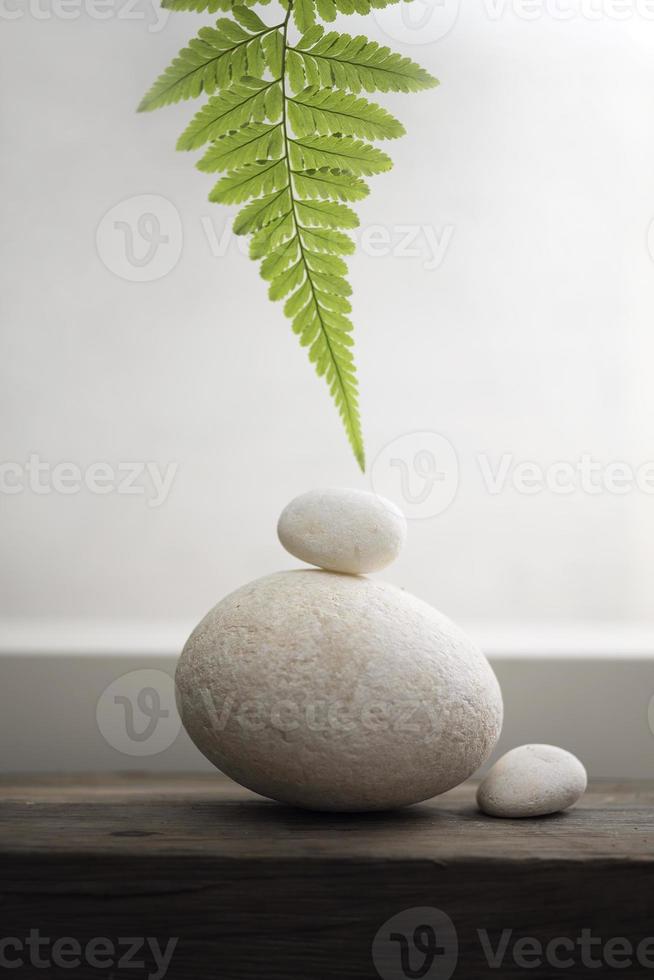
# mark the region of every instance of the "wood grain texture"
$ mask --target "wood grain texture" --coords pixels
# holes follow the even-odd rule
[[[474,806],[474,786],[467,784],[427,803],[389,814],[345,815],[307,813],[263,800],[219,776],[168,777],[126,774],[116,777],[6,777],[0,781],[0,855],[3,871],[0,907],[3,936],[25,936],[32,927],[49,937],[73,936],[82,944],[94,937],[148,936],[179,939],[167,977],[194,980],[377,978],[371,943],[387,919],[406,909],[435,906],[453,921],[460,946],[454,977],[539,977],[626,975],[654,977],[654,945],[651,968],[636,962],[620,970],[575,963],[569,970],[547,963],[526,969],[511,958],[515,939],[528,936],[545,943],[559,936],[576,942],[586,928],[603,942],[625,936],[633,946],[654,933],[654,784],[593,785],[578,807],[562,815],[529,821],[506,821],[483,817]],[[110,973],[84,966],[74,970],[51,966],[48,974],[27,964],[14,976],[108,977]],[[496,946],[504,930],[512,930],[502,966],[490,969],[479,935],[482,929]],[[121,968],[115,978],[147,977],[148,969]],[[399,966],[387,979],[406,977]],[[444,980],[447,970],[424,975]]]

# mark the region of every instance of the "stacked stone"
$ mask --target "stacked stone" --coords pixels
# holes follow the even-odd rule
[[[428,799],[461,783],[479,768],[495,746],[501,730],[503,708],[499,684],[486,658],[456,625],[427,603],[384,581],[366,576],[387,567],[399,555],[406,538],[406,519],[393,503],[373,493],[348,489],[326,489],[307,492],[290,502],[279,518],[278,535],[287,552],[316,568],[279,572],[251,582],[220,601],[199,624],[185,645],[177,670],[178,706],[188,734],[208,759],[237,782],[262,795],[289,804],[320,810],[359,811],[395,808]],[[504,784],[492,776],[479,801],[490,812],[499,813]]]
[[[389,565],[398,556],[406,537],[406,520],[394,504],[374,494],[358,490],[332,489],[304,493],[285,508],[278,523],[279,540],[292,555],[319,568],[280,572],[247,584],[217,604],[193,632],[185,647],[177,671],[178,702],[185,727],[196,745],[216,766],[249,789],[286,803],[324,810],[370,810],[397,807],[429,798],[462,782],[480,766],[494,746],[501,728],[502,704],[500,688],[487,660],[459,628],[432,607],[393,585],[365,576]]]

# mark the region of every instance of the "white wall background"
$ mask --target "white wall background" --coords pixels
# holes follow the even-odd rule
[[[486,492],[477,458],[484,453],[495,467],[504,453],[545,466],[589,454],[604,465],[622,460],[634,468],[654,457],[654,266],[647,235],[654,213],[654,10],[635,0],[560,0],[550,7],[447,0],[418,26],[395,11],[341,24],[408,53],[440,78],[441,88],[413,96],[378,96],[407,125],[408,136],[387,146],[397,166],[373,181],[372,195],[359,207],[363,230],[379,225],[391,245],[360,250],[351,264],[364,428],[370,462],[395,440],[376,479],[402,503],[399,467],[387,467],[389,458],[404,458],[416,494],[424,487],[413,468],[417,440],[399,438],[411,432],[440,432],[454,446],[459,464],[458,493],[448,509],[438,515],[438,485],[426,519],[412,521],[408,546],[389,577],[467,623],[650,623],[652,619],[654,497],[636,489],[624,494]],[[212,181],[173,147],[195,106],[188,103],[143,116],[133,110],[147,86],[207,17],[171,14],[161,25],[150,2],[63,0],[57,8],[32,0],[2,0],[0,76],[2,209],[1,460],[23,466],[31,453],[53,464],[141,461],[178,465],[172,490],[162,506],[150,507],[144,494],[0,493],[2,548],[0,615],[4,620],[195,621],[218,597],[252,577],[295,564],[276,543],[275,518],[291,496],[314,485],[370,486],[370,475],[359,475],[331,403],[277,305],[269,304],[255,266],[232,244],[212,251],[234,213],[206,201]],[[161,195],[173,208],[157,211],[169,241],[155,260],[179,259],[161,279],[139,283],[120,249],[126,240],[111,222],[139,217],[142,203],[127,203],[96,233],[108,209],[142,195]],[[404,225],[425,226],[449,242],[436,269],[419,235],[420,256],[395,255]],[[180,214],[181,236],[168,216]],[[108,269],[116,261],[128,279]]]

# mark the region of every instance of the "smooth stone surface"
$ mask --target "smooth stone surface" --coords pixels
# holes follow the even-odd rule
[[[308,569],[274,574],[247,584],[218,603],[200,623],[186,643],[177,670],[177,700],[183,723],[196,746],[220,769],[249,789],[279,801],[313,809],[357,811],[392,808],[424,800],[460,784],[482,764],[495,744],[501,728],[502,703],[499,685],[487,660],[460,629],[429,605],[393,586],[377,580]]]
[[[492,817],[518,818],[541,816],[561,811],[575,804],[585,791],[587,784],[586,770],[577,757],[563,749],[548,744],[528,744],[510,750],[496,762],[478,788],[477,803],[481,810]]]
[[[395,560],[404,544],[407,528],[406,519],[394,503],[374,493],[360,490],[335,488],[311,490],[297,497],[286,506],[278,521],[278,537],[284,548],[294,556],[308,563],[328,570],[353,574],[362,574],[381,570]]]

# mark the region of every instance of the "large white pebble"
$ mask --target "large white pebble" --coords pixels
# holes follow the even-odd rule
[[[510,750],[496,762],[478,788],[477,802],[481,810],[489,815],[497,817],[516,818],[542,816],[563,810],[573,805],[583,794],[587,785],[587,776],[585,768],[576,756],[563,749],[548,744],[528,744]]]
[[[207,758],[236,781],[269,798],[313,809],[354,811],[392,808],[424,800],[461,783],[483,763],[498,738],[503,713],[499,686],[488,661],[457,626],[426,603],[389,584],[368,578],[307,569],[277,573],[247,584],[218,603],[194,630],[182,653],[176,675],[178,707],[187,732]]]
[[[405,542],[407,526],[405,517],[394,503],[376,494],[361,489],[313,489],[292,500],[283,511],[278,522],[278,536],[284,548],[294,556],[310,564],[332,571],[357,574],[379,571],[395,560]]]

